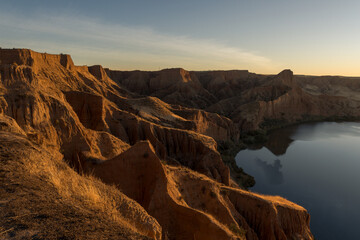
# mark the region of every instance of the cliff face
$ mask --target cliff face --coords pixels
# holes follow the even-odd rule
[[[162,233],[164,239],[168,238],[173,239],[181,238],[186,239],[235,239],[232,233],[218,224],[210,217],[187,206],[186,202],[182,200],[180,191],[166,173],[166,167],[162,165],[154,150],[149,142],[139,142],[121,155],[97,165],[89,167],[89,171],[93,171],[95,175],[102,179],[105,183],[116,184],[126,195],[140,203],[150,215],[154,216],[167,231]]]
[[[278,86],[287,86],[288,88],[279,94],[273,94],[274,97],[266,100],[262,99],[245,104],[239,107],[238,112],[232,116],[235,121],[242,121],[246,123],[244,125],[251,129],[257,128],[264,120],[268,119],[273,120],[275,119],[284,121],[288,123],[300,122],[310,120],[321,120],[331,118],[353,118],[358,119],[360,116],[359,106],[360,108],[360,102],[346,95],[331,95],[329,91],[327,94],[320,93],[320,91],[315,95],[310,93],[297,83],[291,71],[287,71],[287,74],[282,73],[278,74],[280,85]],[[282,75],[281,79],[279,76]]]
[[[187,81],[180,81],[174,80],[171,85],[162,86],[161,84],[155,89],[146,84],[137,89],[137,82],[149,82],[153,79],[160,79],[164,71],[168,72],[172,69],[156,72],[125,72],[121,74],[117,71],[106,70],[113,75],[114,80],[135,92],[158,97],[168,103],[181,105],[194,108],[200,108],[206,111],[219,114],[228,117],[240,131],[246,131],[258,129],[260,125],[268,120],[276,120],[285,122],[289,124],[314,119],[341,118],[346,117],[359,118],[360,114],[357,86],[359,85],[356,78],[331,77],[294,76],[290,70],[285,70],[277,75],[259,75],[243,71],[220,71],[198,72],[187,72]],[[180,79],[183,74],[177,69],[173,69],[172,79]],[[192,91],[183,91],[188,88],[195,89],[196,93]]]
[[[282,113],[278,110],[299,100],[293,100],[295,91],[300,96],[305,93],[291,81],[292,73],[286,72],[277,76],[261,76],[242,71],[218,72],[188,72],[182,69],[169,69],[158,72],[116,72],[104,69],[100,66],[86,67],[75,66],[69,55],[54,55],[37,53],[30,50],[10,50],[0,49],[0,135],[4,137],[0,145],[4,150],[2,170],[10,174],[1,184],[6,187],[12,180],[11,173],[16,167],[9,168],[5,160],[11,150],[14,167],[21,159],[32,166],[32,172],[25,171],[13,178],[35,180],[40,175],[39,188],[27,190],[46,195],[41,189],[51,192],[46,201],[55,203],[49,205],[51,220],[65,206],[85,210],[77,215],[80,219],[83,214],[89,216],[97,211],[87,205],[88,198],[70,196],[80,188],[66,188],[65,192],[59,192],[63,181],[65,186],[88,186],[87,190],[95,191],[94,206],[104,199],[101,212],[114,212],[115,218],[105,216],[103,222],[108,222],[120,230],[116,233],[126,239],[141,239],[145,237],[156,239],[204,239],[312,239],[309,227],[309,216],[305,209],[279,197],[271,198],[244,191],[231,182],[229,170],[224,164],[217,150],[217,141],[238,140],[242,123],[247,121],[248,125],[261,123],[261,119]],[[90,172],[107,184],[115,184],[118,189],[112,188],[86,176]],[[70,176],[76,183],[66,182],[66,176]],[[36,228],[41,229],[48,227],[39,222]],[[98,221],[91,226],[105,228]],[[31,214],[41,210],[36,207],[32,207]],[[5,212],[10,211],[11,205],[5,205]],[[258,108],[244,108],[254,103]],[[131,212],[140,212],[141,217],[137,217]],[[210,113],[205,109],[220,109]],[[59,203],[55,199],[59,197],[65,199]],[[20,186],[30,187],[21,181]],[[40,150],[35,155],[32,148]],[[16,146],[21,147],[22,151],[16,151]],[[53,174],[66,173],[63,177]],[[67,166],[66,161],[78,173]],[[2,226],[9,226],[6,222],[1,222]],[[119,201],[123,204],[118,205],[114,203]],[[228,99],[223,98],[229,92]]]
[[[86,166],[86,170],[94,174],[106,183],[117,185],[121,191],[142,205],[149,214],[157,219],[166,232],[163,232],[163,238],[176,239],[277,239],[313,239],[308,226],[310,218],[306,210],[299,206],[279,197],[268,197],[225,186],[202,175],[185,168],[163,165],[149,142],[144,141],[136,144],[127,151],[107,161],[95,163],[90,163]]]
[[[0,65],[21,65],[31,67],[36,74],[42,67],[49,66],[56,68],[61,66],[67,69],[71,70],[75,67],[70,55],[64,54],[57,55],[53,54],[39,53],[26,49],[0,49]]]

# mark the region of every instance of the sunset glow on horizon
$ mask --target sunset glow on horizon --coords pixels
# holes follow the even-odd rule
[[[360,32],[356,30],[360,23],[358,12],[360,2],[354,0],[342,1],[308,1],[287,1],[283,0],[265,1],[219,1],[211,0],[171,2],[161,0],[152,2],[146,1],[107,1],[101,4],[97,1],[67,1],[55,2],[34,0],[30,2],[23,0],[14,5],[10,2],[3,2],[0,11],[0,48],[29,48],[35,51],[55,53],[70,53],[76,65],[90,65],[99,64],[113,69],[126,70],[157,70],[167,68],[179,67],[189,70],[228,70],[232,69],[247,70],[261,74],[275,74],[284,69],[291,69],[295,74],[360,76]]]

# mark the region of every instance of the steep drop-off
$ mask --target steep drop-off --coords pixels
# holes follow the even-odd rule
[[[0,234],[10,238],[20,239],[24,236],[43,238],[47,236],[86,239],[99,239],[97,234],[104,232],[104,238],[145,239],[313,239],[309,227],[309,216],[305,209],[280,197],[264,196],[241,190],[231,178],[229,169],[224,163],[217,149],[217,142],[238,141],[245,125],[256,129],[263,119],[276,116],[283,106],[291,107],[294,102],[304,105],[297,97],[308,94],[294,84],[292,72],[286,71],[276,76],[263,76],[241,71],[219,72],[188,72],[182,69],[169,69],[158,72],[123,72],[104,70],[101,66],[85,67],[75,66],[69,55],[43,54],[21,49],[0,49],[0,114],[1,180],[2,198],[0,204],[2,217]],[[340,104],[335,96],[333,104]],[[310,96],[320,100],[316,94]],[[343,113],[352,114],[350,109]],[[73,222],[72,228],[65,230]],[[93,231],[95,235],[89,235],[89,231]]]

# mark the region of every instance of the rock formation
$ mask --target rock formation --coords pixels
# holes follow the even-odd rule
[[[0,169],[2,198],[0,203],[2,218],[0,222],[1,233],[8,237],[43,237],[47,234],[52,237],[74,237],[66,229],[70,221],[75,222],[70,229],[82,239],[90,239],[86,232],[93,228],[94,239],[102,233],[104,238],[145,239],[313,239],[309,227],[309,216],[305,209],[280,197],[263,196],[240,189],[231,179],[230,172],[217,150],[217,142],[238,141],[242,131],[256,129],[267,119],[284,119],[290,123],[304,118],[304,114],[315,116],[358,116],[356,100],[341,96],[315,95],[287,70],[276,76],[258,75],[244,71],[189,72],[182,69],[168,69],[156,72],[123,72],[104,69],[100,66],[75,66],[69,55],[44,54],[24,49],[0,49],[0,130],[1,164]],[[29,214],[25,219],[34,222],[23,230],[22,214]],[[82,219],[96,219],[85,223]],[[30,207],[26,211],[23,204]],[[92,174],[99,180],[87,175]]]
[[[173,74],[169,75],[174,79],[171,85],[160,85],[156,90],[148,85],[137,88],[137,82],[149,83],[169,73],[170,69],[155,72],[123,72],[107,70],[108,74],[113,76],[113,80],[139,94],[145,94],[157,97],[170,104],[178,104],[191,108],[198,108],[225,116],[233,121],[234,125],[242,132],[258,129],[262,123],[266,123],[270,120],[284,121],[288,124],[312,120],[351,118],[357,119],[360,115],[358,93],[357,89],[359,84],[356,78],[333,77],[329,76],[320,77],[302,76],[294,76],[290,70],[285,70],[277,75],[259,75],[245,71],[224,71],[190,72],[184,74],[182,69],[172,69]],[[191,91],[182,91],[189,88],[196,89],[197,94]],[[183,76],[187,76],[186,80],[182,80]]]
[[[108,184],[115,184],[122,192],[142,205],[149,214],[157,219],[163,228],[168,231],[162,233],[164,238],[177,239],[199,239],[273,239],[312,238],[308,225],[310,218],[305,209],[279,197],[267,197],[251,193],[238,189],[225,186],[202,175],[183,167],[176,167],[162,164],[148,140],[136,144],[125,152],[109,160],[102,162],[91,163],[86,166],[87,171],[91,172]],[[296,222],[288,222],[289,218]]]

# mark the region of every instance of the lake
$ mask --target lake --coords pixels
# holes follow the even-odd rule
[[[247,149],[239,152],[236,157],[237,165],[243,168],[245,172],[255,177],[256,184],[250,191],[266,194],[279,195],[306,208],[311,216],[310,224],[312,232],[317,240],[346,239],[360,239],[360,228],[358,229],[360,222],[360,123],[348,123],[323,122],[321,123],[304,124],[281,129],[272,132],[267,143],[254,149]]]

